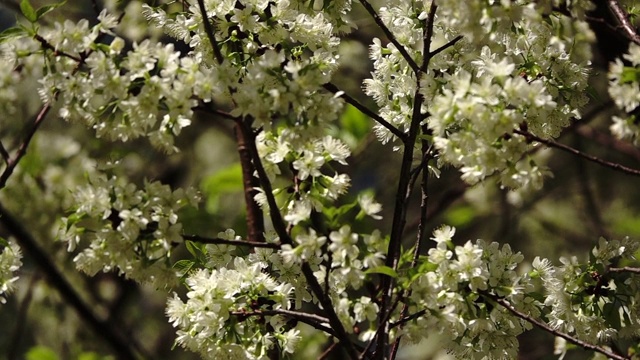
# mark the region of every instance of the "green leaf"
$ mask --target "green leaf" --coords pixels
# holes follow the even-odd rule
[[[36,22],[38,18],[37,14],[35,10],[31,5],[28,0],[22,0],[20,4],[20,8],[22,13],[25,17],[26,19],[32,23]]]
[[[43,16],[48,13],[65,4],[67,0],[63,0],[62,2],[52,4],[43,6],[39,8],[36,12],[37,19],[41,18]]]
[[[183,259],[178,261],[174,263],[173,268],[177,270],[181,273],[183,277],[187,276],[195,266],[195,262],[196,261]]]
[[[365,274],[381,274],[386,275],[393,278],[398,278],[398,276],[397,272],[393,269],[387,266],[377,266],[379,267],[372,268],[365,271]]]
[[[231,165],[205,178],[201,183],[200,187],[202,191],[207,197],[206,209],[210,213],[215,213],[218,211],[219,203],[219,199],[222,194],[241,192],[243,189],[242,168],[239,162]]]
[[[0,44],[10,39],[23,36],[27,34],[26,30],[20,27],[12,27],[5,30],[0,33]]]
[[[622,84],[631,83],[640,81],[640,69],[638,69],[634,67],[624,67],[622,73],[620,77],[619,83]]]
[[[27,353],[25,357],[26,360],[59,360],[59,358],[55,352],[51,349],[47,347],[43,346],[37,346],[30,349]]]

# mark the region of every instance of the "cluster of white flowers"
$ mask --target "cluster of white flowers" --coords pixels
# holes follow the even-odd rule
[[[103,175],[97,175],[90,179],[90,183],[75,190],[73,194],[75,200],[73,213],[63,219],[59,232],[60,239],[68,243],[68,251],[74,251],[78,245],[88,241],[88,246],[82,247],[74,260],[78,269],[92,275],[101,270],[105,272],[115,270],[139,282],[150,282],[159,287],[170,286],[176,283],[178,279],[176,271],[172,269],[169,260],[173,247],[182,242],[182,225],[178,220],[178,211],[187,205],[196,206],[198,197],[195,191],[179,189],[172,192],[170,188],[157,182],[145,182],[144,189],[138,189],[122,177],[107,177]]]
[[[249,263],[237,256],[229,267],[218,270],[199,270],[191,274],[185,282],[189,290],[185,303],[176,294],[168,303],[166,312],[174,326],[179,328],[176,342],[186,348],[199,353],[206,359],[268,359],[268,353],[277,344],[283,352],[292,353],[298,338],[299,331],[289,326],[285,318],[279,315],[255,315],[261,310],[287,310],[291,307],[290,297],[293,289],[290,284],[279,282],[263,272],[261,263]]]
[[[135,43],[132,50],[124,54],[125,41],[111,31],[117,24],[116,18],[103,11],[100,16],[100,22],[91,28],[86,19],[75,23],[68,20],[62,25],[57,23],[54,29],[43,30],[41,37],[57,51],[48,53],[45,75],[41,79],[40,95],[44,102],[50,102],[57,98],[61,104],[59,115],[64,119],[78,121],[95,130],[98,137],[124,141],[146,135],[154,146],[168,152],[176,151],[173,138],[180,133],[181,129],[189,125],[197,102],[191,98],[195,95],[204,100],[210,99],[215,89],[199,65],[199,59],[192,57],[181,57],[172,44],[164,45],[147,40],[140,43]],[[100,42],[104,34],[115,37],[109,45]]]
[[[542,15],[534,4],[525,5],[504,3],[491,5],[481,1],[464,2],[469,6],[474,3],[478,8],[476,15],[458,13],[462,11],[459,0],[440,4],[440,18],[445,28],[458,30],[467,37],[475,35],[474,39],[462,43],[451,53],[469,61],[461,66],[449,63],[444,69],[443,80],[426,78],[425,82],[443,83],[428,109],[432,115],[427,121],[443,160],[461,168],[463,179],[470,183],[475,183],[496,172],[500,172],[501,184],[513,188],[531,187],[539,189],[544,170],[530,159],[522,159],[529,147],[526,138],[513,134],[514,129],[522,129],[543,138],[557,137],[562,129],[579,116],[579,109],[586,104],[587,68],[591,55],[589,42],[594,38],[586,23],[565,17]],[[433,84],[425,87],[425,96],[431,95]],[[483,18],[477,24],[473,20],[473,16]]]
[[[606,344],[612,339],[638,336],[638,327],[640,323],[640,297],[638,293],[640,286],[640,280],[637,275],[627,272],[611,273],[608,269],[626,261],[633,261],[640,246],[637,241],[629,239],[607,241],[601,237],[598,245],[592,250],[588,264],[579,263],[577,257],[561,258],[561,266],[555,267],[546,259],[536,258],[532,264],[536,275],[543,281],[545,293],[545,305],[550,311],[547,316],[551,327],[564,332],[572,333],[582,340],[597,344]]]
[[[524,137],[512,133],[521,127],[542,138],[557,137],[562,129],[579,116],[578,110],[586,103],[587,69],[591,55],[589,43],[593,36],[585,22],[563,17],[545,15],[537,5],[506,2],[464,1],[451,0],[438,2],[431,52],[459,35],[465,38],[449,49],[431,59],[430,68],[422,75],[419,86],[425,101],[421,112],[428,115],[426,122],[434,137],[434,143],[440,154],[440,162],[460,167],[465,181],[475,183],[499,171],[502,185],[513,188],[541,187],[544,169],[522,156],[531,146]],[[392,43],[384,46],[375,38],[370,52],[374,65],[373,77],[364,81],[365,92],[377,101],[382,118],[402,130],[408,129],[413,113],[414,94],[417,84],[414,73]],[[428,7],[412,11],[409,2],[397,1],[382,10],[382,17],[415,61],[421,60],[422,28]],[[389,131],[378,124],[376,131],[383,143],[393,138]]]
[[[334,34],[336,29],[324,12],[318,12],[296,1],[282,1],[274,2],[250,0],[238,1],[205,1],[208,19],[203,19],[197,4],[191,5],[187,12],[176,15],[169,15],[161,8],[145,7],[144,14],[151,22],[163,27],[168,34],[189,44],[192,49],[191,55],[201,59],[202,66],[206,66],[208,81],[215,84],[234,105],[233,115],[249,116],[263,124],[269,125],[277,121],[284,121],[290,125],[315,125],[336,119],[341,108],[341,101],[319,87],[326,83],[337,66],[337,47],[339,40]],[[204,27],[204,20],[213,22],[215,31],[215,41],[223,58],[218,60]],[[337,13],[344,14],[348,8],[348,2],[337,2],[330,7]]]
[[[434,232],[433,240],[437,243],[436,247],[429,250],[427,261],[431,269],[417,278],[411,285],[411,312],[426,311],[424,315],[406,324],[401,334],[409,341],[416,342],[428,335],[423,329],[433,329],[446,335],[451,341],[447,346],[460,358],[517,358],[518,341],[515,337],[532,326],[528,323],[516,317],[487,297],[483,293],[505,299],[529,315],[538,315],[539,311],[531,304],[535,301],[526,294],[534,289],[529,277],[516,274],[515,268],[524,259],[520,253],[513,253],[508,244],[500,248],[498,243],[487,244],[479,239],[475,244],[469,241],[462,246],[452,246],[452,237],[455,233],[455,229],[446,225]]]
[[[15,242],[5,240],[0,238],[0,304],[4,304],[6,301],[5,296],[13,290],[14,284],[19,278],[15,275],[22,265],[22,255],[21,250]]]
[[[613,123],[610,128],[611,132],[618,138],[622,140],[630,140],[636,145],[640,145],[640,119],[636,113],[640,105],[640,46],[634,43],[630,43],[628,53],[622,56],[630,63],[631,66],[625,66],[621,59],[617,59],[610,67],[608,76],[610,81],[609,86],[609,94],[614,101],[618,108],[628,115],[624,117],[613,116]]]

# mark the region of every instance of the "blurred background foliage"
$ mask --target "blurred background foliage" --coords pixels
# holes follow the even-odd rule
[[[211,236],[232,227],[240,235],[246,230],[240,167],[231,123],[226,120],[198,114],[194,122],[176,140],[181,153],[169,156],[155,151],[143,140],[119,144],[96,139],[92,131],[56,118],[54,110],[36,136],[18,171],[0,193],[0,202],[26,225],[68,280],[97,313],[139,346],[151,359],[191,359],[197,356],[177,348],[172,351],[174,332],[164,315],[166,292],[133,283],[112,273],[100,273],[92,279],[74,270],[73,256],[56,238],[55,232],[59,219],[69,207],[68,192],[82,182],[82,178],[67,181],[66,188],[48,188],[47,183],[72,167],[79,168],[120,161],[111,171],[124,175],[139,185],[144,179],[158,180],[173,187],[194,186],[203,194],[203,201],[198,211],[191,210],[182,214],[186,233]],[[459,243],[480,238],[509,244],[529,262],[537,255],[557,261],[558,257],[576,255],[583,258],[599,238],[640,237],[640,193],[636,179],[592,164],[555,150],[542,149],[533,155],[551,169],[553,177],[546,180],[543,190],[533,193],[513,192],[500,188],[491,178],[472,188],[462,182],[456,169],[443,169],[440,178],[432,178],[430,185],[429,228],[449,223],[457,228],[456,238]],[[19,288],[0,309],[0,358],[38,360],[70,359],[91,360],[114,358],[100,334],[94,333],[46,280],[38,265],[26,254],[20,275]],[[381,145],[370,132],[372,121],[353,107],[346,106],[343,114],[328,131],[346,142],[354,151],[345,170],[351,177],[354,192],[370,189],[384,206],[384,221],[358,223],[365,231],[377,228],[388,234],[401,154],[391,151],[393,144]],[[592,84],[597,96],[584,114],[591,114],[569,128],[559,141],[588,153],[632,167],[640,167],[640,150],[611,138],[608,128],[613,109],[606,92],[608,62],[626,50],[626,43],[606,28],[595,26],[598,41],[594,46],[594,68]],[[359,5],[355,5],[352,18],[358,29],[344,38],[341,47],[341,68],[334,78],[335,85],[372,108],[376,107],[361,91],[362,80],[369,75],[368,45],[373,37],[385,38]],[[97,18],[94,6],[120,10],[127,13],[117,34],[128,40],[128,46],[145,38],[172,41],[156,30],[147,28],[140,14],[140,2],[73,0],[45,17],[44,22]],[[18,144],[39,106],[35,81],[23,83],[18,117],[0,122],[0,138],[4,144]],[[554,359],[551,336],[534,330],[521,337],[521,359]],[[423,344],[405,348],[400,356],[405,359],[446,358],[435,336]],[[301,345],[304,350],[291,359],[314,359],[327,348],[324,337],[306,328]],[[18,0],[1,0],[0,5],[0,29],[10,27],[20,18]],[[417,190],[410,206],[406,234],[408,240],[417,232],[419,203]],[[567,358],[582,359],[585,353],[571,352]],[[52,2],[32,0],[35,8]],[[184,249],[176,254],[176,260],[185,254]],[[355,200],[346,196],[344,203]],[[185,44],[175,44],[181,50]]]

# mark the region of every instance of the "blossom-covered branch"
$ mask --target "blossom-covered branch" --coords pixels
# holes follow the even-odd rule
[[[529,141],[533,141],[541,143],[551,147],[557,148],[603,166],[631,175],[640,176],[640,170],[627,167],[617,163],[610,162],[582,152],[569,146],[562,144],[550,139],[544,139],[532,134],[526,130],[516,129],[514,133],[524,136]]]

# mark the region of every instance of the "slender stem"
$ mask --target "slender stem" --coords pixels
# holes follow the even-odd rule
[[[629,19],[629,14],[625,11],[621,5],[618,0],[607,0],[607,5],[609,9],[619,22],[624,34],[627,38],[635,43],[640,45],[640,36]]]
[[[26,153],[28,147],[34,135],[50,110],[51,110],[51,103],[47,103],[43,105],[35,119],[31,128],[17,150],[13,158],[10,158],[7,162],[7,166],[3,172],[0,176],[0,189],[4,188],[9,178],[12,174],[19,162]]]
[[[208,18],[206,8],[203,0],[197,0],[202,17],[203,21],[204,28],[216,59],[219,64],[223,64],[224,58],[219,47],[215,38],[213,27],[210,22]]]
[[[219,238],[210,238],[197,235],[183,235],[183,239],[205,244],[224,245],[241,246],[257,248],[266,248],[279,249],[281,245],[273,243],[267,243],[262,241],[240,240],[231,240]]]
[[[433,57],[443,51],[454,45],[464,37],[461,35],[455,36],[452,40],[431,52],[429,54],[430,57]]]
[[[394,269],[398,266],[401,244],[406,221],[408,198],[410,191],[411,165],[413,160],[414,148],[420,128],[421,123],[424,117],[421,110],[424,98],[418,85],[414,94],[412,119],[407,137],[404,143],[404,151],[400,171],[390,238],[385,265]],[[424,54],[422,63],[416,74],[416,82],[427,69],[431,58],[429,51],[433,34],[433,27],[437,6],[435,0],[431,4],[423,33],[423,50]],[[380,318],[388,318],[391,311],[390,305],[393,294],[393,287],[394,279],[388,276],[382,276],[381,282],[382,296],[381,312],[385,315]],[[381,335],[376,340],[376,359],[382,360],[386,357],[386,353],[389,330],[388,320],[384,322],[379,322],[378,326],[383,328]]]
[[[588,154],[582,152],[576,149],[557,142],[553,140],[549,140],[541,138],[532,134],[527,131],[516,129],[514,133],[522,135],[529,141],[535,141],[546,145],[550,147],[554,147],[569,153],[573,154],[590,161],[609,168],[631,175],[640,176],[640,170],[630,168],[617,163],[609,162]]]
[[[368,108],[354,98],[340,90],[332,83],[327,83],[323,85],[325,89],[335,94],[341,92],[342,92],[342,96],[345,100],[345,101],[353,106],[364,114],[370,117],[388,130],[401,140],[404,141],[407,135],[388,122],[378,114]]]
[[[7,164],[8,164],[10,159],[10,155],[2,143],[0,141],[0,155],[5,162]]]
[[[640,268],[634,267],[621,267],[619,268],[610,268],[609,267],[608,272],[620,273],[621,272],[627,272],[636,274],[640,274]]]
[[[253,164],[257,173],[260,184],[265,194],[269,208],[269,212],[273,227],[279,237],[281,243],[286,244],[293,244],[293,241],[287,231],[287,227],[277,205],[273,192],[273,188],[258,153],[255,141],[255,136],[247,141],[247,148],[252,158]],[[352,359],[357,359],[357,353],[342,323],[338,317],[331,300],[323,291],[320,285],[308,263],[302,263],[301,268],[304,276],[312,292],[318,299],[329,320],[329,323],[335,332],[336,337]],[[246,122],[242,125],[250,129]],[[248,131],[246,133],[250,134],[252,132]]]
[[[564,339],[571,343],[588,350],[598,352],[612,359],[619,360],[630,360],[632,357],[626,357],[612,352],[606,349],[593,344],[588,343],[570,335],[557,330],[543,322],[521,312],[515,308],[506,300],[490,293],[482,291],[480,294],[496,302],[509,311],[517,317],[526,321],[534,325],[547,332]]]
[[[37,34],[34,37],[42,46],[45,49],[53,51],[56,56],[61,56],[69,58],[79,63],[84,63],[84,62],[83,58],[58,50],[45,39],[41,36]]]
[[[422,154],[423,158],[422,167],[421,196],[420,214],[417,234],[414,246],[414,251],[411,264],[411,268],[415,268],[417,264],[420,255],[426,232],[428,197],[428,181],[429,179],[428,164],[432,147],[427,140],[421,140]],[[398,336],[392,347],[390,359],[395,359],[400,343],[402,336]],[[407,303],[405,303],[402,308],[400,318],[406,317],[409,307]],[[429,130],[426,124],[422,124],[422,130],[423,134],[427,134]],[[407,289],[403,295],[404,299],[411,296],[411,290]]]
[[[323,353],[318,356],[317,360],[324,360],[328,358],[331,353],[335,348],[338,345],[335,343],[331,343],[331,344]]]
[[[273,310],[264,310],[242,311],[233,311],[229,314],[242,317],[255,316],[267,316],[282,315],[300,321],[317,329],[329,333],[327,334],[335,335],[334,331],[330,328],[322,324],[329,324],[328,319],[318,315],[314,314],[282,309],[277,309]]]
[[[121,359],[137,359],[137,357],[131,343],[131,339],[126,338],[115,330],[107,321],[101,320],[83,300],[70,284],[46,253],[32,236],[23,226],[20,221],[0,205],[0,223],[3,224],[7,231],[15,237],[18,243],[33,259],[33,263],[40,267],[51,285],[56,288],[67,304],[69,304],[78,314],[81,319],[85,322],[99,335],[105,339]]]
[[[367,12],[371,15],[375,22],[397,49],[410,66],[414,73],[421,72],[417,64],[410,55],[402,44],[399,43],[399,42],[393,34],[384,23],[372,6],[367,0],[359,0]]]
[[[402,325],[414,319],[416,319],[426,314],[428,310],[422,310],[410,315],[402,317],[397,321],[390,324],[391,328],[394,328]]]

